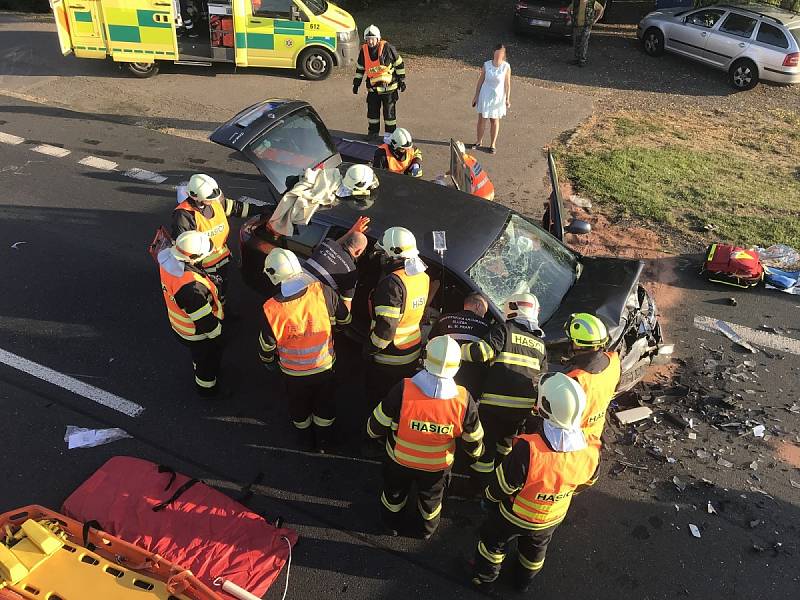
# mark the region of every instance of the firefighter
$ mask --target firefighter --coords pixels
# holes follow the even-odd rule
[[[492,480],[485,490],[485,498],[491,503],[488,518],[480,530],[471,583],[479,589],[489,592],[501,569],[510,542],[517,538],[518,560],[515,571],[515,583],[519,591],[526,591],[533,579],[542,569],[547,549],[554,532],[566,516],[573,494],[590,485],[599,463],[599,449],[586,443],[580,425],[586,403],[585,394],[576,381],[559,372],[542,377],[537,406],[542,419],[537,431],[516,438],[511,452],[498,467]]]
[[[538,324],[539,302],[534,295],[525,293],[511,295],[504,304],[506,321],[493,327],[488,342],[483,340],[463,345],[462,358],[466,361],[490,364],[480,399],[480,416],[485,430],[484,453],[472,466],[474,481],[482,487],[495,469],[496,463],[511,451],[511,441],[536,406],[536,390],[540,376],[547,371],[546,349],[542,339],[543,333]]]
[[[373,159],[373,167],[384,169],[400,174],[406,174],[415,177],[422,177],[422,153],[414,144],[410,133],[405,128],[398,128],[391,135],[388,143],[384,143],[377,148]]]
[[[491,326],[489,320],[486,316],[489,307],[487,301],[481,293],[474,293],[467,296],[464,300],[462,311],[444,315],[434,324],[429,334],[429,339],[442,335],[449,335],[461,345],[473,342],[488,341]],[[475,399],[480,398],[480,393],[486,374],[488,366],[486,362],[475,362],[463,361],[455,377],[456,383],[465,387]]]
[[[565,324],[565,331],[571,342],[573,356],[565,370],[566,374],[576,380],[581,386],[586,394],[586,408],[581,425],[588,443],[600,448],[607,409],[614,395],[621,376],[621,363],[617,352],[603,351],[610,340],[605,324],[597,317],[588,313],[572,314]]]
[[[420,325],[427,303],[429,291],[429,276],[425,273],[426,267],[420,259],[414,235],[408,229],[401,227],[391,227],[385,231],[381,239],[374,245],[381,262],[381,276],[370,298],[371,325],[369,338],[365,345],[365,352],[367,359],[367,398],[370,410],[398,382],[413,375],[416,370],[421,350],[421,334]]]
[[[301,444],[307,446],[313,444],[319,453],[327,452],[330,439],[330,429],[335,421],[335,405],[333,392],[333,370],[335,359],[332,331],[333,326],[347,324],[351,319],[349,312],[336,292],[304,273],[297,257],[290,250],[275,248],[266,256],[264,270],[273,285],[280,286],[280,291],[263,304],[264,319],[259,338],[261,360],[268,370],[273,371],[276,363],[284,377],[290,417],[299,434]]]
[[[472,155],[466,152],[466,148],[462,142],[456,141],[456,148],[460,154],[467,170],[467,175],[469,190],[463,190],[487,200],[494,200],[495,192],[494,187],[485,170],[483,170],[481,163]]]
[[[357,61],[356,74],[353,80],[353,93],[357,95],[363,78],[366,74],[368,135],[377,136],[380,130],[380,112],[382,107],[383,113],[385,133],[393,133],[396,128],[396,103],[398,99],[398,90],[402,93],[406,90],[404,61],[394,46],[381,39],[380,30],[374,25],[370,25],[364,32],[365,41]]]
[[[340,295],[346,307],[350,310],[358,280],[358,274],[356,263],[366,249],[368,241],[364,234],[368,229],[370,219],[366,217],[359,217],[356,222],[346,234],[336,240],[329,238],[322,241],[316,248],[304,266],[305,271],[312,275],[322,283],[329,286]]]
[[[226,216],[235,216],[245,218],[259,213],[263,210],[261,206],[224,197],[216,181],[210,176],[203,174],[195,174],[190,178],[187,188],[188,196],[173,210],[172,235],[176,239],[182,232],[194,230],[202,232],[212,240],[213,250],[204,260],[202,265],[206,272],[216,279],[221,300],[224,304],[227,285],[227,268],[231,254],[227,244],[230,227]]]
[[[461,438],[463,450],[474,460],[481,454],[483,433],[476,403],[467,390],[456,384],[453,378],[460,365],[460,349],[456,341],[448,336],[438,336],[427,343],[423,370],[395,385],[374,410],[367,423],[367,434],[373,438],[385,441],[384,483],[381,498],[382,522],[389,535],[397,535],[401,513],[406,504],[410,486],[416,482],[418,498],[417,505],[421,521],[420,534],[425,539],[429,539],[439,526],[443,494],[448,484],[455,453],[455,440]]]
[[[205,234],[195,231],[188,231],[180,234],[172,246],[159,252],[158,259],[162,290],[171,327],[182,344],[189,348],[192,359],[196,392],[200,397],[210,398],[218,395],[219,391],[217,380],[222,354],[221,336],[224,313],[217,287],[202,267],[203,260],[213,251],[211,240]]]

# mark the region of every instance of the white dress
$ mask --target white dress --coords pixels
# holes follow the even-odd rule
[[[480,89],[476,109],[478,113],[485,118],[501,118],[506,115],[505,88],[505,82],[506,74],[509,68],[509,64],[505,61],[496,67],[491,60],[484,62],[483,68],[485,75],[483,84]]]

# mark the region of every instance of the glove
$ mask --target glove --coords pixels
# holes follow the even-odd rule
[[[404,80],[400,80],[398,84],[398,89],[399,87],[400,92],[405,92],[406,88],[406,84]]]
[[[422,175],[422,169],[419,163],[413,163],[409,168],[409,174],[413,177],[421,177]]]
[[[358,218],[354,225],[350,229],[348,233],[353,233],[357,232],[359,233],[363,233],[367,231],[369,227],[370,217],[363,216]]]
[[[353,87],[353,94],[358,94],[359,89],[359,85],[358,84],[354,84]]]

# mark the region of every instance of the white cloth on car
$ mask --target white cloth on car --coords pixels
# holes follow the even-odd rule
[[[285,193],[269,220],[270,226],[276,233],[286,236],[294,235],[294,224],[308,224],[319,206],[328,206],[334,202],[335,194],[341,184],[342,177],[337,168],[327,169],[306,169],[298,183]]]

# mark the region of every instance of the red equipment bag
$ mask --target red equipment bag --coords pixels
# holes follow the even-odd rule
[[[148,252],[156,263],[158,266],[158,254],[163,250],[172,246],[173,240],[167,229],[163,225],[156,230],[153,240],[148,247]]]
[[[702,271],[709,281],[745,288],[755,287],[763,278],[764,272],[756,251],[727,244],[716,243],[710,245],[706,251],[706,257]]]
[[[63,514],[87,524],[95,521],[100,529],[148,551],[153,552],[191,572],[202,582],[216,591],[221,589],[213,583],[219,578],[229,581],[261,598],[279,575],[297,539],[297,534],[293,530],[275,527],[239,503],[201,482],[154,463],[131,457],[112,457],[68,497],[62,508]],[[222,597],[230,597],[219,590]]]

